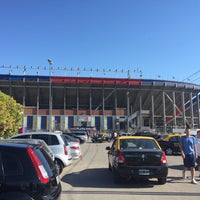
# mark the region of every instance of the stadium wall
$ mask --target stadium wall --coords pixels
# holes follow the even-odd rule
[[[164,132],[169,128],[183,126],[187,120],[194,127],[199,127],[200,123],[199,109],[199,101],[200,85],[189,83],[161,80],[139,79],[127,79],[79,77],[59,77],[16,75],[12,75],[0,74],[0,90],[5,93],[13,97],[18,102],[24,105],[24,119],[21,125],[28,130],[65,130],[75,126],[85,125],[90,126],[94,126],[99,130],[106,130],[108,129],[117,130],[133,128],[138,128],[138,120],[140,120],[140,128],[146,124],[152,129],[158,129]],[[149,114],[144,116],[139,115],[129,121],[129,117],[137,112],[142,114],[142,110],[147,110]]]

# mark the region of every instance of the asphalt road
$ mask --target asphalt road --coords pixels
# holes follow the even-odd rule
[[[81,146],[83,157],[82,155],[82,159],[74,161],[72,165],[64,169],[63,173],[61,175],[62,187],[62,191],[61,200],[100,200],[104,199],[111,200],[109,199],[118,200],[131,200],[135,199],[146,200],[156,200],[160,199],[165,200],[175,200],[179,199],[183,200],[190,199],[194,200],[200,198],[200,178],[198,178],[199,173],[196,171],[196,179],[199,184],[191,184],[190,179],[190,171],[187,172],[188,179],[184,180],[181,178],[182,174],[182,160],[181,156],[168,156],[169,173],[168,174],[167,183],[163,185],[157,185],[157,179],[152,179],[148,181],[133,181],[128,183],[116,184],[113,181],[111,172],[108,170],[107,151],[105,150],[106,146],[110,146],[112,143],[95,143],[87,142]]]

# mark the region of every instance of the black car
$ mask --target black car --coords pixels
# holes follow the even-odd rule
[[[160,138],[160,135],[154,133],[148,132],[144,132],[146,131],[142,132],[137,132],[133,135],[138,136],[143,136],[152,137],[157,140]]]
[[[97,134],[93,136],[92,137],[91,139],[93,143],[97,142],[101,142],[100,143],[104,141],[103,135],[101,134]]]
[[[180,148],[179,144],[180,142],[180,138],[185,134],[177,133],[173,133],[171,134],[167,134],[163,136],[163,137],[158,140],[159,145],[160,145],[163,150],[168,155],[176,154],[180,154]]]
[[[49,154],[40,144],[17,143],[7,142],[1,139],[0,144],[0,199],[7,200],[14,200],[18,199],[31,200],[56,200],[60,199],[61,189],[61,185],[59,177],[58,171],[51,156]]]
[[[167,159],[164,151],[162,151],[159,145],[155,139],[151,137],[137,136],[122,136],[116,138],[113,142],[112,146],[106,147],[106,150],[108,150],[108,168],[112,171],[115,183],[119,183],[123,180],[130,180],[135,178],[139,179],[143,178],[147,179],[152,178],[157,178],[159,184],[165,184],[167,180],[168,168]]]

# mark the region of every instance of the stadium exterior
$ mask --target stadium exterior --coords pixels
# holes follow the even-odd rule
[[[168,132],[175,128],[184,128],[187,121],[193,128],[200,128],[200,106],[199,101],[200,97],[200,85],[185,82],[145,79],[117,78],[103,78],[81,77],[53,76],[25,75],[0,74],[0,90],[5,93],[11,96],[18,102],[24,106],[24,116],[22,126],[29,130],[64,130],[69,129],[74,126],[90,126],[95,127],[99,130],[125,130],[131,131],[141,129],[149,129],[162,132]]]

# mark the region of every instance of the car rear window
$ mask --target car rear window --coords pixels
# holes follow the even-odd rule
[[[17,138],[26,139],[31,139],[31,135],[18,135],[14,137],[13,138],[13,139]]]
[[[1,152],[1,157],[3,165],[4,172],[5,176],[18,176],[23,175],[23,169],[22,164],[18,156],[12,153],[8,152]]]
[[[50,146],[51,145],[59,145],[59,142],[56,136],[55,135],[41,134],[33,134],[32,137],[32,139],[39,139],[43,140],[46,144]]]
[[[0,165],[2,168],[5,179],[12,177],[23,179],[23,177],[31,176],[33,171],[32,170],[30,166],[30,160],[29,160],[25,150],[25,148],[3,147],[2,147],[0,151]],[[29,169],[28,172],[24,169]]]
[[[142,139],[121,139],[120,142],[120,148],[123,149],[128,149],[126,148],[131,149],[159,149],[159,148],[155,141],[154,140]]]

